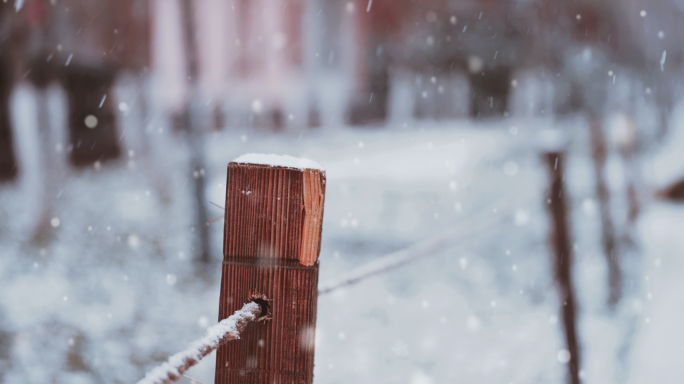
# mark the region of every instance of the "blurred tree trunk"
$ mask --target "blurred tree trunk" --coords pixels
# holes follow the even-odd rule
[[[355,5],[351,9],[355,19],[354,32],[355,58],[354,63],[354,86],[345,116],[351,125],[362,125],[386,121],[389,113],[390,81],[390,68],[394,61],[393,46],[397,44],[396,40],[405,23],[403,21],[413,8],[409,2],[394,0],[358,0],[348,3]]]
[[[211,260],[209,229],[207,223],[209,221],[205,201],[205,174],[204,143],[200,123],[199,108],[196,103],[200,96],[199,83],[198,55],[195,32],[193,0],[182,0],[182,17],[185,40],[185,49],[188,74],[190,85],[190,94],[184,111],[186,126],[186,135],[190,151],[191,163],[191,174],[194,179],[194,193],[196,213],[195,227],[200,240],[195,242],[196,261],[201,266],[207,266]]]
[[[322,123],[320,114],[319,95],[319,61],[318,57],[324,57],[324,55],[313,54],[322,49],[321,36],[321,31],[325,30],[322,24],[322,16],[320,15],[323,6],[320,1],[310,0],[304,4],[304,13],[301,39],[303,47],[302,51],[303,63],[307,85],[308,110],[307,123],[308,128],[315,128],[320,127]]]
[[[358,49],[360,55],[365,59],[364,68],[360,70],[365,72],[358,75],[363,83],[352,95],[348,109],[348,122],[352,125],[363,125],[371,123],[384,122],[388,116],[388,104],[390,92],[390,59],[386,51],[384,51],[380,40],[373,36],[369,36],[366,41],[360,42],[364,45]]]
[[[33,226],[33,240],[39,240],[49,233],[51,220],[53,213],[54,199],[59,189],[59,182],[63,175],[56,149],[57,140],[53,128],[53,120],[50,115],[50,97],[48,89],[58,76],[52,57],[49,53],[54,42],[53,37],[54,26],[51,22],[51,10],[46,2],[33,1],[28,4],[27,17],[29,27],[27,38],[21,48],[22,55],[21,59],[29,69],[26,77],[35,86],[36,116],[39,153],[38,170],[39,175],[37,189],[38,198],[36,202],[38,209],[38,216]]]
[[[12,24],[12,19],[14,11],[13,5],[5,2],[0,2],[0,49],[0,182],[7,181],[15,179],[18,173],[18,161],[15,149],[11,123],[9,101],[13,85],[13,81],[15,69],[13,59],[16,54],[12,52],[15,45],[9,29]]]
[[[76,166],[90,167],[97,162],[102,162],[118,158],[122,150],[120,143],[121,135],[125,134],[126,127],[122,127],[122,132],[117,135],[117,117],[111,95],[117,72],[117,68],[101,66],[92,67],[78,65],[73,63],[66,67],[64,85],[69,98],[69,133],[71,149],[71,162]],[[86,124],[86,117],[93,115],[96,119],[96,125],[92,128]]]
[[[40,164],[40,195],[38,203],[39,207],[39,216],[33,228],[33,235],[34,239],[38,239],[44,235],[50,228],[50,221],[52,217],[54,197],[57,192],[57,186],[59,177],[59,173],[56,167],[57,161],[56,156],[54,136],[50,122],[47,90],[38,88],[36,91],[36,99],[38,130]]]
[[[4,52],[6,47],[0,45],[0,181],[14,179],[18,172],[17,159],[15,153],[9,113],[9,100],[12,84],[10,77],[11,73],[8,62],[8,58]],[[0,6],[0,9],[5,8]]]
[[[580,356],[576,319],[576,306],[572,275],[573,256],[571,246],[567,210],[565,201],[563,180],[564,176],[563,152],[552,152],[544,154],[550,181],[550,187],[548,199],[552,223],[552,242],[555,253],[555,276],[560,294],[561,308],[560,314],[564,325],[566,347],[571,356],[568,362],[568,383],[573,384],[580,384],[579,372]]]
[[[481,118],[503,116],[508,110],[508,101],[510,90],[511,68],[502,66],[497,68],[486,69],[483,76],[480,72],[469,74],[470,90],[470,116],[475,119]]]
[[[619,242],[623,280],[623,296],[626,300],[629,297],[635,298],[642,294],[639,284],[640,278],[644,267],[640,264],[643,259],[636,232],[636,223],[641,211],[640,190],[641,180],[637,164],[637,132],[633,112],[626,112],[623,124],[617,133],[616,141],[623,165],[626,182],[626,197],[628,209],[621,228]],[[626,382],[629,374],[630,358],[641,319],[640,313],[630,310],[622,311],[622,336],[616,352],[617,360],[620,364],[616,372],[619,382]],[[632,111],[635,106],[632,99]]]
[[[596,189],[596,193],[599,207],[602,230],[602,245],[608,268],[608,275],[609,291],[608,304],[610,308],[614,308],[619,301],[622,294],[622,273],[620,264],[616,237],[614,225],[610,207],[610,194],[605,175],[605,169],[607,157],[607,149],[600,117],[595,114],[588,114],[588,118],[591,137],[592,154],[595,171]]]
[[[636,163],[635,158],[637,135],[636,129],[634,125],[634,116],[630,113],[626,113],[626,125],[618,138],[618,147],[625,170],[626,178],[626,188],[628,207],[626,232],[630,238],[633,231],[633,227],[641,210],[641,206],[639,196],[639,191],[640,177]]]

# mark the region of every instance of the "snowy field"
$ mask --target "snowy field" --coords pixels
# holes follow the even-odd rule
[[[511,120],[474,124],[464,121],[418,122],[363,129],[330,127],[294,133],[269,134],[255,130],[227,130],[205,136],[207,201],[224,202],[226,163],[246,152],[277,153],[310,158],[326,166],[328,181],[322,241],[320,281],[325,282],[363,264],[449,230],[466,232],[438,253],[320,297],[316,335],[315,383],[505,384],[565,382],[566,367],[558,358],[564,346],[548,238],[548,216],[545,209],[546,173],[535,139],[551,120]],[[207,278],[193,264],[194,217],[192,199],[193,177],[185,143],[162,126],[155,127],[149,132],[148,145],[102,167],[69,171],[53,193],[54,217],[49,235],[31,242],[28,228],[36,213],[32,183],[26,179],[0,186],[0,379],[9,383],[133,383],[171,354],[183,349],[217,321],[223,222],[211,224],[213,262]],[[582,376],[585,383],[678,383],[684,375],[684,332],[677,331],[684,320],[681,303],[684,241],[679,233],[684,221],[684,208],[660,203],[648,204],[637,226],[638,251],[632,252],[627,273],[632,284],[614,313],[605,309],[606,273],[600,246],[600,230],[585,126],[568,126],[569,150],[567,182],[576,255],[575,280],[578,296]],[[206,383],[213,383],[214,353],[187,374]],[[210,218],[222,216],[221,210],[209,205]]]

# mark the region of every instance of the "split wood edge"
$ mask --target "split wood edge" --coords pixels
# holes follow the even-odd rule
[[[304,169],[303,174],[304,219],[299,260],[302,265],[307,266],[313,266],[316,262],[319,256],[324,202],[325,197],[322,184],[321,171],[313,169]],[[323,173],[324,178],[326,173]]]
[[[167,361],[146,374],[147,375],[136,384],[170,384],[180,380],[185,372],[224,343],[240,339],[240,335],[250,322],[263,322],[271,320],[271,308],[265,295],[254,292],[249,295],[249,302],[229,317],[208,329],[202,338],[193,342],[189,348],[171,356]]]

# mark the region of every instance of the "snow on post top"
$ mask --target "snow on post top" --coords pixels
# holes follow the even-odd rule
[[[312,160],[302,158],[298,158],[287,155],[264,154],[249,153],[240,156],[232,161],[238,163],[244,163],[265,165],[292,168],[296,168],[301,170],[308,169],[314,169],[322,171],[326,171],[323,166]]]

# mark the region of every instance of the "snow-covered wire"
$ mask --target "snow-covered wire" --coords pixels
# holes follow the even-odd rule
[[[200,339],[193,342],[189,348],[170,357],[168,361],[150,371],[138,384],[169,384],[178,381],[189,368],[195,365],[204,357],[219,347],[219,345],[225,342],[239,339],[240,333],[244,330],[248,323],[259,319],[262,312],[261,306],[255,302],[251,302],[246,304],[232,315],[219,323],[209,328],[204,336]]]

